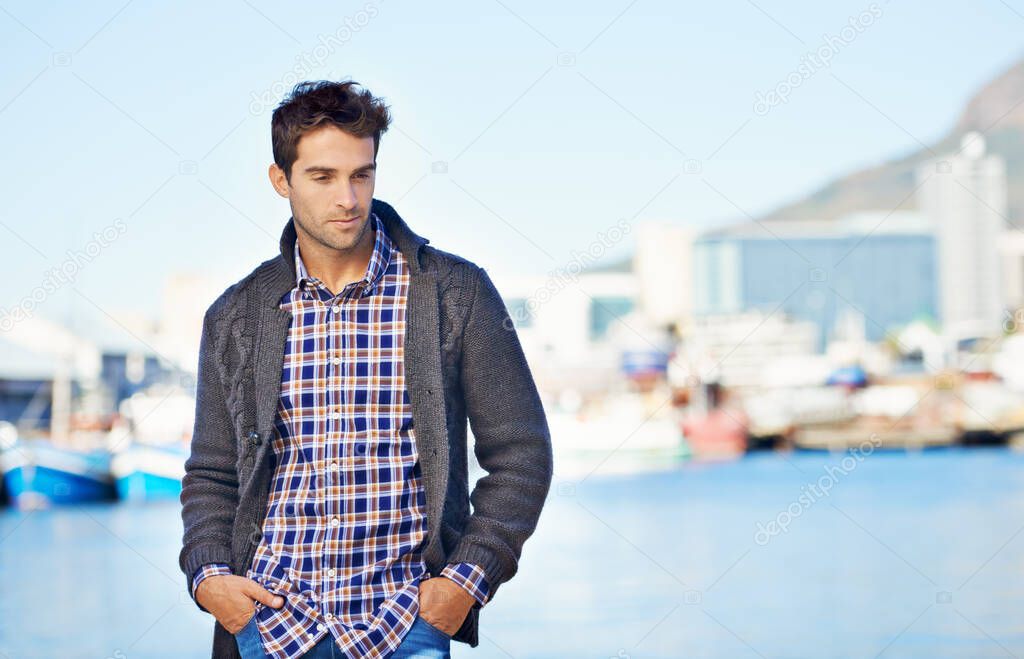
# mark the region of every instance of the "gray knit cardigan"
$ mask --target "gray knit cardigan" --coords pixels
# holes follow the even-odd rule
[[[534,531],[553,476],[551,441],[543,406],[508,312],[487,272],[464,258],[437,249],[412,231],[391,206],[374,198],[372,207],[409,263],[410,277],[404,362],[426,498],[427,536],[422,553],[430,574],[437,575],[446,563],[467,561],[483,567],[492,595],[516,573],[523,544]],[[285,343],[292,315],[277,305],[296,280],[293,253],[296,231],[290,218],[280,239],[280,254],[266,261],[218,297],[205,313],[200,347],[195,427],[181,495],[184,536],[179,562],[188,583],[201,565],[217,561],[230,565],[234,574],[244,575],[259,543],[271,478],[271,440],[278,402]],[[214,629],[213,658],[239,657],[233,636],[217,622]],[[468,492],[467,417],[473,431],[475,456],[486,473]],[[453,639],[478,646],[479,604],[474,606]]]

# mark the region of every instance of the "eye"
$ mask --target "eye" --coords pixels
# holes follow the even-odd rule
[[[323,183],[324,182],[328,181],[330,179],[327,177],[319,177],[314,179],[315,181]]]
[[[365,179],[369,178],[369,175],[364,173],[360,174],[356,174],[355,178],[360,179]]]

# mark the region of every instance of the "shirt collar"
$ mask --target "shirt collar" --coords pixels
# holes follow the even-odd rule
[[[393,244],[385,229],[383,222],[376,213],[371,213],[374,226],[374,247],[364,276],[360,281],[363,287],[362,296],[367,296],[373,293],[390,263]],[[307,271],[300,255],[298,240],[295,240],[294,254],[296,269],[296,284],[299,291],[304,290],[307,284],[315,286],[322,284],[321,280],[310,275]]]

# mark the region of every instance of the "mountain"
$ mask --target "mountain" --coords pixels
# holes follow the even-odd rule
[[[904,156],[836,179],[802,199],[784,205],[762,216],[760,220],[832,219],[853,211],[871,210],[914,209],[915,168],[921,163],[958,150],[962,134],[974,130],[984,134],[988,152],[998,154],[1007,161],[1009,219],[1024,217],[1024,61],[1021,61],[980,89],[966,105],[952,130],[938,142]]]

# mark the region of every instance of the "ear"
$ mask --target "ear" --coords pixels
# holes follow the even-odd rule
[[[279,167],[276,163],[272,163],[269,168],[268,174],[272,185],[277,193],[287,199],[290,195],[290,185],[283,169]]]

